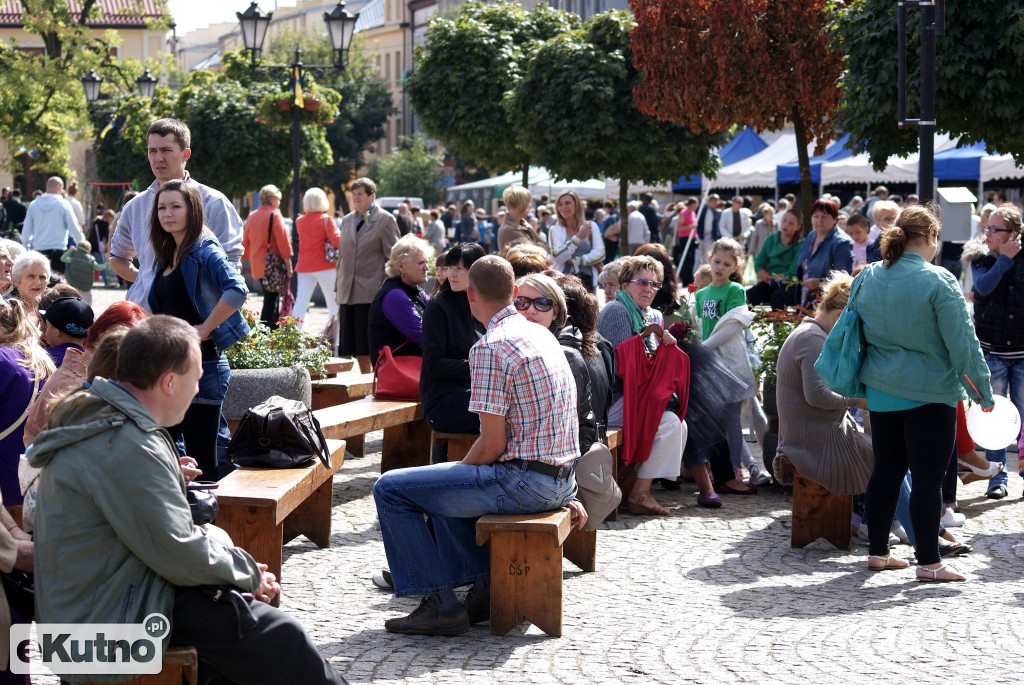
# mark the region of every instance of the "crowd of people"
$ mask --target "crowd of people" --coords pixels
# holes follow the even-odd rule
[[[807,235],[794,197],[757,205],[735,196],[722,210],[715,194],[658,209],[653,197],[643,194],[621,217],[613,203],[591,208],[572,190],[536,203],[527,188],[509,186],[494,220],[469,202],[423,211],[406,201],[393,213],[378,206],[376,182],[362,177],[350,183],[353,210],[336,223],[323,190],[309,189],[295,224],[297,255],[280,211],[281,191],[268,184],[244,224],[227,197],[189,177],[190,132],[179,120],[160,119],[147,132],[148,156],[156,180],[115,215],[102,213],[87,231],[56,178],[26,212],[23,240],[0,242],[0,377],[3,385],[0,489],[3,506],[22,506],[22,526],[3,516],[0,568],[35,571],[39,622],[139,622],[154,611],[172,618],[171,643],[196,646],[204,672],[234,682],[275,682],[281,672],[300,682],[343,682],[294,620],[267,605],[280,588],[272,574],[214,526],[193,524],[186,498],[188,481],[220,479],[233,468],[223,458],[228,430],[220,409],[231,374],[223,351],[250,332],[240,311],[249,296],[240,261],[246,260],[253,278],[266,280],[275,256],[297,275],[298,291],[265,292],[261,319],[273,326],[285,308],[302,320],[318,285],[338,326],[338,350],[369,372],[389,353],[423,358],[419,389],[425,419],[435,431],[478,434],[465,459],[451,463],[439,452],[430,466],[388,471],[372,488],[388,565],[385,582],[398,596],[423,595],[415,612],[384,622],[391,633],[457,635],[489,617],[489,553],[476,545],[475,518],[485,513],[533,513],[566,506],[580,529],[590,517],[579,497],[573,465],[613,428],[622,428],[620,483],[624,507],[637,516],[669,516],[657,495],[664,490],[692,490],[700,507],[722,508],[724,496],[747,496],[798,471],[836,493],[858,495],[856,517],[869,543],[868,569],[906,569],[910,563],[890,551],[891,535],[914,544],[918,580],[964,581],[942,558],[971,551],[948,531],[964,521],[956,509],[956,479],[990,478],[989,498],[1006,497],[1005,449],[979,456],[964,429],[963,403],[971,398],[987,409],[1003,393],[1024,411],[1024,328],[1015,288],[1023,277],[1020,210],[1005,203],[981,211],[981,234],[962,251],[974,304],[973,321],[958,278],[935,263],[941,225],[929,208],[876,195],[865,203],[822,196],[811,204]],[[791,310],[809,313],[783,343],[777,360],[778,448],[758,461],[747,444],[767,433],[752,322],[758,309]],[[860,397],[833,393],[814,367],[828,336],[854,310],[864,333]],[[95,316],[88,295],[97,274],[109,270],[130,284],[125,300]],[[0,623],[27,620],[9,606]]]

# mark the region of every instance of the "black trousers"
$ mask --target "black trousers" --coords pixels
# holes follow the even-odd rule
[[[264,296],[263,305],[261,313],[261,321],[267,325],[272,330],[276,330],[279,317],[279,307],[280,293],[264,291]]]
[[[747,304],[754,305],[771,304],[772,310],[784,310],[788,305],[796,305],[801,288],[800,284],[784,285],[775,285],[761,281],[747,290]]]
[[[229,599],[227,593],[217,602],[198,588],[176,587],[170,644],[176,646],[192,646],[196,648],[200,663],[200,683],[221,685],[231,683],[279,685],[283,683],[322,684],[342,685],[348,682],[319,653],[301,625],[286,613],[255,600],[248,601],[248,606],[236,597]]]
[[[883,556],[889,553],[888,537],[894,516],[901,483],[909,467],[912,479],[910,516],[916,539],[916,555],[920,566],[940,562],[938,539],[942,500],[942,483],[949,461],[951,450],[955,450],[956,411],[954,407],[933,403],[907,410],[871,413],[874,466],[867,488],[865,504],[870,537],[869,548],[870,555]]]
[[[51,272],[64,273],[66,265],[60,261],[60,257],[64,254],[64,250],[40,250],[39,252],[48,258],[49,262],[50,262]]]

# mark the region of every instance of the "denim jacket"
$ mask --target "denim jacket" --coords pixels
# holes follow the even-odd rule
[[[217,240],[205,233],[193,246],[181,263],[181,269],[190,300],[201,318],[205,320],[221,300],[236,308],[235,312],[212,332],[211,337],[218,349],[223,351],[248,334],[249,328],[238,310],[244,305],[248,292],[243,278],[230,262]],[[159,305],[151,286],[148,298],[150,309],[159,314]]]

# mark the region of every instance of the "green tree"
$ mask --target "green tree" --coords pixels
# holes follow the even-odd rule
[[[525,178],[530,161],[522,136],[522,119],[512,113],[507,94],[516,87],[535,49],[543,42],[578,25],[577,16],[539,4],[529,12],[517,3],[483,4],[472,0],[465,4],[453,18],[436,18],[428,26],[425,45],[417,49],[415,68],[406,85],[411,103],[426,133],[453,146],[457,152],[495,171],[521,167]]]
[[[401,146],[382,158],[374,161],[371,173],[378,181],[378,194],[382,196],[420,196],[428,206],[443,200],[443,193],[439,183],[443,175],[441,165],[444,159],[444,152],[432,150],[426,138],[418,132],[411,140],[403,138]]]
[[[10,149],[25,148],[38,151],[34,164],[41,171],[66,175],[68,171],[69,148],[74,132],[88,132],[90,121],[79,77],[93,67],[107,80],[105,92],[132,92],[135,88],[134,79],[142,72],[143,66],[135,60],[112,61],[109,56],[120,40],[116,32],[110,29],[97,39],[86,23],[100,14],[99,0],[81,0],[78,20],[72,17],[67,0],[20,0],[24,30],[40,37],[45,47],[42,53],[22,49],[16,41],[0,45],[0,137],[6,138]],[[142,13],[143,0],[130,0],[121,11],[128,13]],[[146,65],[156,74],[162,73],[163,65],[152,59]],[[3,160],[16,173],[20,166],[20,160]]]
[[[633,98],[633,88],[643,80],[643,74],[634,67],[629,34],[636,22],[626,11],[612,11],[593,16],[578,29],[568,31],[546,42],[535,52],[511,99],[514,117],[521,121],[523,139],[534,161],[564,179],[587,179],[595,176],[620,177],[620,203],[625,217],[626,192],[630,181],[672,182],[681,174],[714,176],[720,163],[712,151],[729,141],[729,132],[710,133],[659,120],[640,112]],[[625,230],[621,235],[624,255],[627,249]]]
[[[985,141],[991,149],[1014,156],[1018,164],[1024,164],[1024,118],[1020,117],[1019,84],[1024,82],[1024,0],[981,0],[974,2],[946,2],[945,35],[936,38],[936,131],[960,137],[965,145]],[[887,0],[856,0],[837,11],[832,33],[833,45],[847,54],[846,69],[840,81],[844,94],[836,113],[842,129],[850,133],[850,147],[856,152],[868,152],[875,169],[883,168],[889,155],[908,155],[918,150],[919,133],[916,127],[899,128],[897,124],[897,46],[896,4]],[[920,24],[918,11],[907,9],[907,117],[918,117],[920,70]]]

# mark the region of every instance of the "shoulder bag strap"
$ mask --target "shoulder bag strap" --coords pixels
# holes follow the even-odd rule
[[[322,214],[323,219],[325,238],[325,240],[329,240],[328,225],[328,218],[326,213]]]
[[[20,426],[26,419],[29,412],[37,395],[39,387],[39,382],[38,378],[35,378],[33,384],[33,390],[27,405],[20,417],[9,427],[0,433],[0,442],[4,439]]]
[[[269,221],[268,228],[267,249],[272,252],[271,247],[272,233],[274,213],[273,210],[270,215],[270,219]]]

